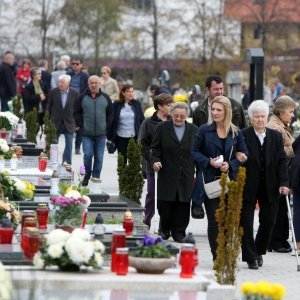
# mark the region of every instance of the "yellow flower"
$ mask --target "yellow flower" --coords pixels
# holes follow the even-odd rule
[[[71,188],[73,187],[68,187],[65,192],[65,194],[66,194],[74,189]]]
[[[257,292],[259,294],[266,297],[271,295],[272,289],[271,284],[267,282],[263,281],[261,281],[256,284]]]
[[[270,285],[272,286],[272,291],[271,295],[273,299],[274,300],[280,300],[286,295],[286,291],[284,286],[280,284],[275,283],[275,284]]]
[[[244,295],[251,294],[255,294],[256,292],[256,287],[254,283],[250,282],[246,282],[241,286],[241,290]]]

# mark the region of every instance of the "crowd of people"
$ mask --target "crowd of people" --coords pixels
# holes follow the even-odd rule
[[[125,83],[120,89],[115,80],[110,77],[111,69],[107,66],[100,67],[101,76],[91,75],[85,70],[81,58],[63,55],[57,63],[57,68],[50,74],[47,61],[41,60],[38,67],[31,67],[31,61],[25,58],[16,71],[13,52],[7,51],[0,67],[0,87],[1,111],[8,111],[8,101],[15,96],[17,92],[21,95],[25,114],[36,108],[39,124],[43,129],[43,120],[46,110],[55,125],[57,140],[62,133],[65,137],[65,148],[63,153],[62,162],[72,163],[73,137],[75,133],[75,154],[80,154],[82,144],[84,164],[86,171],[82,184],[87,186],[91,177],[100,179],[105,147],[107,140],[124,158],[124,163],[127,164],[127,147],[131,136],[136,142],[141,141],[147,187],[144,223],[150,227],[154,211],[154,172],[158,172],[157,206],[160,218],[159,233],[165,241],[172,237],[175,242],[185,243],[186,231],[191,216],[197,219],[208,217],[208,238],[213,260],[216,259],[218,229],[215,214],[220,202],[219,196],[212,199],[206,193],[204,185],[220,177],[225,172],[231,180],[236,178],[238,168],[243,164],[246,168],[246,181],[244,189],[241,222],[244,232],[242,240],[242,258],[248,265],[249,269],[257,269],[263,265],[263,256],[268,250],[286,254],[292,250],[288,241],[289,235],[286,196],[293,193],[294,224],[297,242],[300,250],[300,191],[299,184],[300,166],[299,162],[300,148],[299,136],[295,142],[290,126],[297,103],[290,96],[282,95],[276,98],[273,105],[273,115],[269,118],[269,104],[263,100],[254,101],[248,105],[249,125],[245,116],[243,107],[239,102],[224,95],[224,84],[221,77],[214,75],[207,78],[205,85],[207,97],[199,100],[199,104],[192,114],[192,123],[186,121],[191,114],[189,104],[175,100],[166,87],[156,85],[151,87],[154,107],[154,114],[145,119],[140,102],[134,99],[134,85]],[[253,234],[254,213],[258,201],[259,207],[259,227],[255,238]],[[195,87],[195,92],[199,97],[199,86]]]

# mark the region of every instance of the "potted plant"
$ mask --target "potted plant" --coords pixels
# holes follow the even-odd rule
[[[77,228],[71,233],[69,233],[60,229],[55,229],[48,234],[39,252],[36,253],[33,259],[33,263],[36,267],[45,269],[48,266],[57,266],[62,271],[79,271],[82,266],[97,268],[101,268],[103,264],[103,256],[105,249],[104,245],[100,241],[91,239],[91,235],[86,230]]]
[[[137,250],[131,253],[129,257],[129,265],[137,269],[137,273],[159,274],[163,273],[166,269],[174,266],[175,259],[171,256],[167,247],[163,242],[161,238],[159,237],[154,238],[149,235],[145,235],[142,241],[138,242],[137,246]]]

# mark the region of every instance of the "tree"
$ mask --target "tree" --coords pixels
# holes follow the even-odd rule
[[[52,122],[48,111],[46,111],[44,118],[44,131],[46,138],[46,146],[45,151],[49,158],[50,158],[50,145],[52,144],[53,140],[56,140],[56,129],[54,123]]]
[[[37,118],[37,110],[34,106],[33,110],[27,113],[24,118],[26,123],[27,131],[27,139],[28,141],[33,143],[36,144],[36,137],[38,130],[39,126]]]

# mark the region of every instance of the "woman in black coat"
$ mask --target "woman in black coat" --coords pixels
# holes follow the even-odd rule
[[[127,148],[130,138],[132,137],[137,140],[139,133],[140,126],[145,119],[139,102],[133,99],[134,94],[134,90],[133,86],[129,84],[125,84],[122,88],[120,92],[119,101],[115,101],[113,104],[114,116],[112,124],[111,136],[107,137],[115,144],[119,154],[120,152],[123,156],[125,165],[127,162]]]
[[[194,160],[191,153],[191,149],[197,127],[194,125],[186,122],[189,110],[187,103],[178,102],[172,104],[170,110],[171,120],[163,122],[158,125],[151,145],[150,158],[154,170],[158,172],[158,198],[157,206],[160,217],[161,233],[163,239],[167,240],[171,234],[175,242],[185,242],[186,230],[189,223],[190,211],[190,202],[195,170]]]

